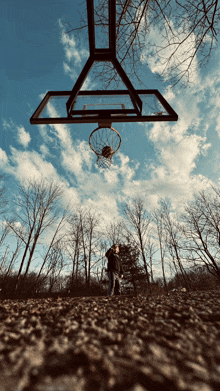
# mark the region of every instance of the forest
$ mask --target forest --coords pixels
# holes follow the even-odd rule
[[[121,218],[107,223],[97,210],[77,205],[65,204],[62,187],[54,182],[31,180],[19,185],[10,201],[2,176],[0,195],[1,228],[0,237],[0,298],[43,297],[57,295],[72,296],[107,295],[108,277],[106,271],[107,264],[106,251],[115,243],[119,244],[121,261],[125,271],[122,283],[122,294],[164,293],[174,289],[199,290],[218,288],[220,280],[219,252],[220,248],[220,189],[213,187],[194,195],[194,199],[182,206],[182,211],[178,214],[172,210],[169,200],[160,199],[158,209],[148,211],[144,198],[131,199],[129,203],[124,202],[120,207]]]

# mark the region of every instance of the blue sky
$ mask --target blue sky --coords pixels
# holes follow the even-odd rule
[[[30,125],[29,119],[48,90],[71,90],[89,55],[87,38],[87,32],[80,38],[73,34],[65,35],[63,25],[67,21],[74,27],[79,27],[79,16],[77,12],[82,7],[78,1],[45,1],[21,0],[17,1],[3,0],[1,7],[1,28],[2,32],[0,70],[1,79],[0,172],[7,174],[7,187],[13,195],[15,185],[29,178],[40,178],[53,179],[64,187],[66,202],[97,208],[103,216],[103,220],[106,224],[114,218],[120,218],[120,205],[138,196],[144,197],[146,206],[149,212],[156,208],[160,198],[169,198],[174,211],[181,211],[185,202],[189,201],[197,191],[208,188],[213,184],[219,185],[220,107],[220,89],[219,48],[215,49],[206,68],[200,70],[196,59],[193,67],[194,73],[188,86],[184,89],[178,86],[172,91],[166,78],[158,80],[157,73],[161,73],[162,65],[159,59],[147,59],[146,53],[141,53],[143,59],[142,68],[143,82],[150,88],[156,88],[163,94],[180,117],[177,123],[112,124],[121,134],[122,146],[114,158],[114,163],[110,170],[100,171],[96,165],[96,157],[89,147],[89,135],[94,129],[94,124],[40,126]],[[98,89],[102,86],[89,75],[84,88]],[[158,36],[155,28],[148,39],[156,40]]]

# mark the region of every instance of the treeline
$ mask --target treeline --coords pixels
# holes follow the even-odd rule
[[[61,186],[51,182],[33,180],[18,186],[12,201],[3,186],[0,191],[1,234],[0,239],[0,290],[2,297],[17,297],[22,294],[28,296],[59,292],[77,295],[86,294],[105,294],[107,289],[107,276],[105,271],[107,263],[105,252],[114,243],[119,244],[121,257],[125,272],[123,283],[124,292],[166,291],[180,286],[190,289],[212,288],[218,286],[220,279],[219,257],[220,243],[220,191],[215,188],[195,195],[193,201],[185,205],[182,213],[178,215],[171,210],[168,200],[160,200],[160,207],[150,213],[145,206],[144,198],[137,198],[122,206],[121,220],[112,222],[106,226],[104,217],[95,209],[78,206],[64,205],[65,196]],[[156,278],[160,269],[163,278]],[[33,271],[33,266],[37,261],[37,266]],[[171,279],[166,277],[172,275]]]

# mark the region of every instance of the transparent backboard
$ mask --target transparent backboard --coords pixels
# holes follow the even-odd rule
[[[80,91],[74,104],[71,111],[71,115],[67,116],[66,103],[72,91],[50,91],[47,93],[30,120],[31,124],[82,123],[96,123],[101,120],[112,119],[112,122],[145,122],[168,121],[177,121],[178,116],[169,104],[157,90],[136,90],[142,102],[142,113],[138,114],[131,97],[128,91],[119,90],[121,91]]]

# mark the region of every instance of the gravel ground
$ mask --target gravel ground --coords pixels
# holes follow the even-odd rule
[[[173,292],[167,295],[149,297],[145,295],[131,296],[66,298],[51,299],[5,300],[0,302],[0,391],[87,391],[91,390],[102,391],[108,390],[115,391],[152,391],[156,390],[167,391],[180,390],[201,391],[220,390],[220,291],[206,291],[204,292]]]

